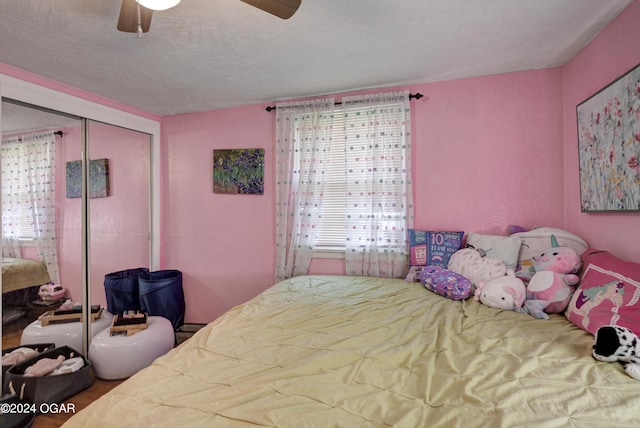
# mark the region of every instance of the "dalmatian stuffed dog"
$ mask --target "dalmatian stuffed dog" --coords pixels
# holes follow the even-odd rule
[[[594,345],[592,354],[595,359],[606,362],[611,362],[620,361],[628,375],[635,379],[640,380],[640,339],[634,332],[627,328],[619,326],[608,325],[599,328],[596,332],[596,340]]]

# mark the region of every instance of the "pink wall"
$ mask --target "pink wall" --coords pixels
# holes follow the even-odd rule
[[[624,259],[640,262],[640,214],[636,212],[623,214],[609,213],[581,213],[577,146],[576,106],[589,97],[629,70],[640,62],[640,2],[635,1],[608,26],[570,62],[563,67],[564,108],[563,112],[564,124],[565,218],[566,228],[586,238],[593,247],[606,249]]]
[[[413,153],[416,226],[421,228],[450,229],[500,234],[512,223],[531,227],[541,225],[561,227],[563,219],[563,198],[561,89],[562,77],[560,68],[413,86],[410,90],[422,92],[426,97],[413,103]],[[274,243],[273,136],[274,113],[266,113],[263,106],[246,107],[168,117],[163,120],[163,146],[166,172],[164,186],[164,258],[166,266],[184,271],[188,321],[201,322],[209,321],[230,307],[246,300],[273,283],[275,252]],[[264,147],[266,161],[265,194],[261,196],[218,195],[211,192],[212,149]],[[312,265],[311,273],[344,274],[343,260],[315,259]]]
[[[562,167],[561,74],[559,69],[544,70],[483,77],[430,84],[416,89],[425,94],[426,98],[412,104],[414,115],[414,180],[416,227],[434,229],[442,228],[496,234],[504,234],[508,225],[515,224],[531,227],[543,225],[562,227],[563,178]]]
[[[272,284],[275,274],[273,163],[273,113],[267,113],[262,105],[174,116],[163,119],[163,216],[164,268],[182,270],[187,311],[186,322],[208,322],[231,307],[249,299]],[[234,195],[213,193],[212,179],[213,149],[265,148],[265,195]]]
[[[82,272],[81,233],[82,229],[81,220],[81,204],[80,199],[66,199],[66,162],[81,159],[81,143],[82,133],[79,125],[61,130],[64,134],[62,139],[58,138],[59,146],[57,161],[57,185],[56,189],[58,236],[58,258],[60,273],[60,282],[67,290],[67,297],[77,302],[82,302]]]

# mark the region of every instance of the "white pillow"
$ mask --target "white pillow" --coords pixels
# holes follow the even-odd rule
[[[528,231],[513,234],[510,236],[522,240],[523,245],[521,257],[522,261],[538,256],[543,252],[552,247],[551,239],[551,235],[555,236],[559,246],[568,247],[580,254],[587,250],[588,246],[587,242],[580,237],[567,231],[555,228],[547,227],[541,227]]]
[[[467,238],[467,245],[471,246],[477,250],[481,250],[489,257],[496,258],[504,261],[507,269],[511,269],[515,271],[518,263],[518,258],[522,241],[521,238],[511,236],[487,235],[478,234],[470,231]]]
[[[548,249],[552,247],[551,235],[555,236],[558,245],[562,247],[568,247],[576,251],[579,255],[586,251],[588,247],[588,243],[580,237],[567,231],[555,228],[547,227],[541,227],[525,232],[520,232],[510,235],[512,237],[523,240],[518,262],[518,271],[532,272],[534,264],[533,258],[538,256]]]

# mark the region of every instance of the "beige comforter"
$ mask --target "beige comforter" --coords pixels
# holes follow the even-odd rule
[[[590,355],[594,337],[572,325],[563,316],[552,316],[551,320],[537,320],[525,314],[493,309],[472,301],[456,302],[436,295],[416,283],[376,278],[308,276],[281,282],[252,300],[229,311],[184,343],[74,416],[64,427],[130,426],[135,427],[205,427],[216,426],[317,427],[583,427],[640,426],[640,383],[626,375],[618,363],[596,362]]]
[[[38,286],[49,282],[50,278],[47,272],[46,266],[42,263],[24,259],[3,257],[2,262],[2,292],[4,293],[34,286]]]

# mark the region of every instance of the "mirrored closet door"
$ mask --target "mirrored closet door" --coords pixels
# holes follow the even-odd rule
[[[13,344],[19,341],[23,329],[41,314],[59,307],[58,299],[44,300],[38,293],[41,285],[47,283],[64,284],[68,296],[77,296],[82,292],[81,217],[80,206],[65,198],[65,160],[74,145],[66,143],[81,140],[81,118],[2,98],[2,145],[0,153],[2,165],[2,243],[3,265],[2,281],[3,339],[7,338]],[[56,297],[62,294],[58,291]]]
[[[92,304],[100,304],[106,307],[104,284],[104,275],[142,267],[150,268],[150,140],[147,134],[95,121],[88,121],[88,150],[90,161],[89,174],[90,178],[89,187],[89,261]]]
[[[106,306],[104,276],[109,273],[137,267],[157,268],[157,243],[154,239],[152,192],[152,139],[149,134],[4,98],[2,102],[3,148],[2,152],[3,214],[3,348],[6,337],[16,344],[25,327],[45,311],[56,309],[62,301],[46,302],[37,294],[41,282],[50,282],[64,286],[65,297],[77,303]],[[33,262],[44,267],[47,278],[32,278],[33,284],[25,283],[21,291],[9,290],[13,280],[5,276],[5,257]],[[33,195],[23,182],[39,179],[47,174],[49,186],[39,185],[36,192],[39,206],[28,201]],[[93,332],[86,312],[83,316],[83,352],[88,351],[88,341]],[[26,146],[44,160],[35,165],[31,152],[24,160],[11,151],[25,150]],[[38,177],[23,177],[22,171]],[[26,145],[34,139],[37,143]]]

